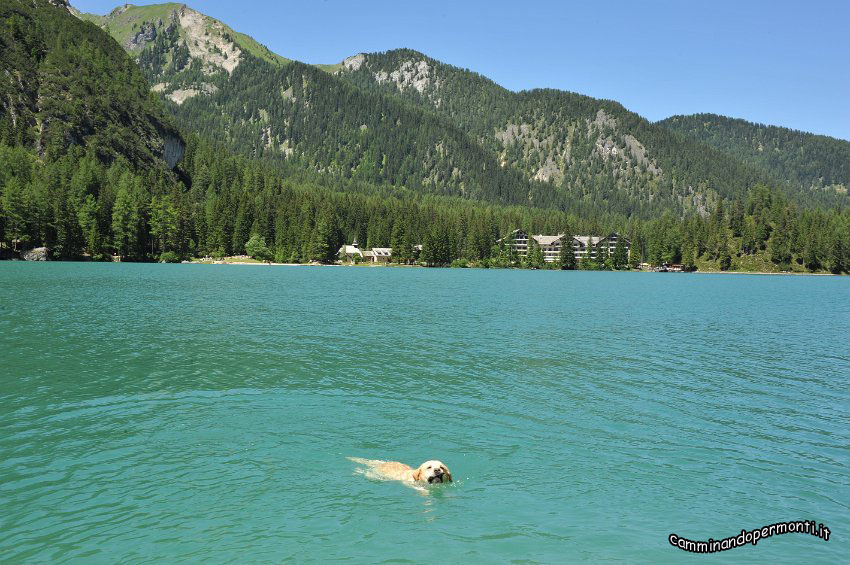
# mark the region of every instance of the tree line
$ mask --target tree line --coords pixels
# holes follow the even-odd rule
[[[676,216],[669,212],[652,221],[614,214],[588,218],[554,209],[494,205],[456,197],[432,196],[367,184],[341,185],[338,180],[297,177],[261,161],[238,157],[192,136],[176,173],[150,168],[135,168],[122,158],[105,165],[93,151],[76,146],[55,161],[40,159],[24,147],[0,144],[0,239],[10,251],[46,245],[56,259],[112,260],[115,255],[126,261],[173,261],[202,256],[220,257],[247,253],[250,239],[266,248],[267,258],[280,262],[335,262],[337,249],[355,239],[364,247],[393,247],[395,261],[443,265],[499,267],[616,269],[633,267],[638,263],[682,263],[686,269],[709,266],[725,269],[741,268],[751,259],[759,258],[778,268],[845,273],[850,265],[850,217],[847,210],[800,209],[781,192],[758,184],[743,198],[720,202],[710,216]],[[574,263],[569,252],[552,264],[543,264],[541,251],[533,247],[526,258],[517,257],[498,240],[518,227],[528,233],[605,235],[615,230],[632,240],[630,257],[599,254],[598,260]]]

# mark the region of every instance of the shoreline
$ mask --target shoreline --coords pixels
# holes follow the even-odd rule
[[[186,261],[172,264],[185,264],[208,265],[231,265],[254,266],[285,266],[298,267],[321,266],[342,266],[344,265],[339,265],[304,263],[286,263],[264,262],[231,261]]]
[[[833,273],[815,273],[793,272],[773,272],[751,271],[695,271],[690,274],[699,274],[708,275],[719,274],[723,275],[727,274],[740,275],[764,275],[787,276],[829,276],[833,277],[842,276],[847,276]]]
[[[511,270],[546,271],[559,272],[563,269],[527,269],[519,267],[493,267],[487,268],[478,266],[456,267],[445,266],[437,267],[428,267],[421,265],[401,265],[380,263],[376,264],[333,264],[311,263],[285,263],[252,261],[196,260],[187,260],[173,264],[194,265],[224,265],[257,266],[310,267],[341,267],[364,268],[418,268],[451,269]],[[777,272],[755,271],[697,271],[692,272],[672,273],[663,273],[670,274],[725,275],[789,276],[843,277],[848,275],[825,272],[810,273],[804,272]],[[632,269],[618,271],[573,269],[572,272],[607,272],[663,274],[659,272]],[[54,263],[59,262],[92,263],[92,261],[27,261],[20,259],[11,259],[9,260],[0,260],[0,264],[6,262],[39,263]],[[165,264],[156,262],[126,262],[130,263]],[[110,264],[119,264],[122,262],[113,262]]]
[[[332,264],[310,263],[289,263],[234,261],[190,261],[181,264],[222,265],[246,265],[308,267],[345,267],[368,268],[429,268],[421,265],[370,264]],[[838,277],[846,275],[831,273],[780,272],[750,271],[696,271],[685,273],[664,273],[632,269],[619,271],[607,271],[603,270],[593,271],[584,271],[575,268],[572,272],[623,272],[655,274],[682,274],[687,275],[691,274],[704,275],[747,275],[770,276],[817,276]],[[504,268],[466,267],[459,268],[454,267],[458,270],[467,269],[496,270],[518,270],[563,271],[560,269],[526,269],[514,267]],[[433,267],[431,268],[453,269],[453,267]]]

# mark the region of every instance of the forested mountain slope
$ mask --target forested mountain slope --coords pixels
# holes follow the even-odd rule
[[[198,42],[169,16],[152,26],[145,18],[129,38],[146,40],[137,53],[142,66],[188,133],[186,148],[160,107],[162,101],[116,41],[94,25],[74,19],[67,5],[57,0],[0,0],[0,82],[0,258],[17,258],[20,251],[44,246],[49,257],[66,259],[175,261],[194,256],[256,253],[282,261],[333,261],[340,245],[356,238],[367,247],[392,247],[395,260],[411,261],[422,244],[420,260],[432,265],[512,266],[518,263],[496,240],[518,227],[534,233],[624,233],[633,241],[631,261],[681,262],[690,267],[845,272],[850,264],[850,219],[847,209],[803,209],[781,192],[758,184],[725,206],[709,185],[682,196],[678,177],[664,170],[664,153],[649,157],[647,140],[620,150],[614,141],[638,138],[642,121],[620,137],[614,131],[631,123],[615,104],[557,92],[491,93],[513,99],[503,111],[529,97],[544,126],[559,131],[547,118],[579,107],[586,117],[574,122],[567,155],[591,155],[571,162],[565,175],[589,170],[581,184],[529,179],[521,166],[507,163],[498,143],[532,134],[529,120],[504,129],[497,143],[479,140],[486,117],[441,111],[381,83],[358,86],[337,67],[318,68],[270,56],[254,55],[224,27],[197,14],[169,12],[177,19],[203,24]],[[623,268],[620,260],[578,265],[582,268]],[[642,175],[663,179],[630,185],[620,179],[640,179]],[[679,135],[661,129],[662,134],[682,144]],[[512,207],[480,201],[518,202]]]
[[[342,179],[405,187],[420,193],[454,195],[491,201],[560,208],[583,214],[615,213],[654,218],[667,210],[679,215],[708,213],[720,198],[742,197],[757,182],[780,185],[772,176],[645,120],[616,103],[562,91],[542,90],[514,93],[477,74],[440,63],[411,50],[354,56],[335,66],[304,65],[276,55],[253,40],[184,5],[166,4],[146,7],[122,6],[106,16],[86,16],[112,34],[137,61],[156,90],[173,103],[170,108],[180,125],[209,139],[224,140],[235,152],[287,162],[290,166]]]
[[[172,170],[184,152],[183,139],[133,60],[103,31],[74,17],[67,3],[59,0],[0,0],[0,248],[2,254],[33,246],[47,246],[55,258],[77,258],[86,249],[92,257],[102,256],[114,239],[116,248],[126,249],[129,239],[137,240],[142,248],[145,217],[140,214],[141,204],[150,200],[150,191],[175,186],[177,175]]]
[[[0,0],[0,74],[0,141],[25,146],[52,159],[60,157],[72,147],[88,148],[106,162],[122,156],[135,165],[174,166],[183,148],[180,137],[157,97],[151,95],[149,86],[135,64],[108,35],[95,27],[72,16],[67,5],[59,0]]]
[[[382,53],[362,54],[347,58],[337,75],[363,88],[402,97],[429,111],[448,118],[473,134],[477,142],[497,153],[501,164],[521,171],[526,178],[548,182],[581,198],[603,195],[610,201],[624,200],[632,202],[665,201],[670,205],[678,204],[683,212],[691,210],[703,213],[714,204],[717,195],[730,199],[743,195],[748,187],[759,181],[775,184],[773,177],[725,155],[649,122],[615,102],[557,90],[541,89],[514,93],[478,74],[442,63],[415,51],[400,49]]]
[[[778,178],[803,189],[823,189],[845,194],[850,186],[850,141],[798,131],[782,127],[765,125],[713,114],[696,114],[687,116],[674,116],[662,121],[658,124],[712,147],[746,163],[764,170]]]
[[[364,91],[315,66],[301,64],[274,55],[247,36],[236,33],[222,23],[182,5],[168,4],[142,7],[124,6],[103,17],[80,15],[101,25],[137,59],[140,67],[155,89],[168,100],[174,116],[183,129],[222,143],[239,154],[288,162],[289,166],[346,180],[400,186],[420,193],[453,195],[505,203],[559,205],[558,195],[543,184],[530,182],[513,169],[500,167],[495,154],[472,140],[462,129],[447,120],[385,95]]]

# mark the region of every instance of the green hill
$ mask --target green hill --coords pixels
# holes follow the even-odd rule
[[[420,193],[451,195],[508,203],[558,205],[557,195],[538,190],[514,170],[499,167],[495,155],[474,142],[455,124],[378,93],[366,92],[330,74],[334,66],[315,67],[273,55],[253,40],[184,5],[168,5],[118,8],[105,17],[93,18],[136,58],[147,79],[166,100],[178,123],[185,129],[221,143],[236,153],[277,161],[295,169],[342,179],[401,187]]]
[[[775,184],[775,179],[726,155],[655,125],[613,101],[596,99],[574,93],[548,89],[540,89],[515,93],[476,73],[439,62],[415,51],[400,49],[382,53],[360,54],[345,60],[338,76],[364,89],[403,98],[431,113],[445,117],[473,134],[476,142],[496,153],[502,166],[514,168],[530,179],[540,180],[582,199],[602,198],[606,204],[633,211],[651,202],[685,213],[690,211],[703,213],[714,206],[718,197],[730,199],[744,195],[748,188],[759,181]]]
[[[114,228],[120,249],[129,248],[125,243],[133,235],[135,248],[144,249],[144,216],[138,210],[130,213],[129,202],[150,200],[149,191],[175,184],[176,174],[171,172],[185,151],[182,137],[133,60],[102,30],[73,16],[69,5],[58,0],[0,0],[0,227],[0,241],[14,250],[24,247],[47,246],[56,258],[77,258],[86,248],[91,256],[105,256],[106,244],[103,234]],[[113,210],[118,211],[113,224]]]
[[[850,141],[813,134],[776,126],[760,124],[713,114],[696,114],[688,116],[674,116],[660,122],[659,125],[710,146],[754,167],[759,168],[803,190],[822,189],[827,192],[846,194],[850,183]]]
[[[640,217],[655,217],[668,210],[678,215],[707,214],[719,200],[741,197],[757,182],[781,186],[771,175],[654,124],[613,102],[561,91],[542,90],[514,93],[473,72],[446,65],[409,49],[350,57],[338,65],[305,65],[274,55],[255,41],[184,5],[169,4],[143,7],[124,6],[103,17],[82,16],[96,21],[133,55],[155,90],[171,103],[169,108],[182,128],[225,143],[232,151],[285,163],[288,167],[341,179],[401,187],[425,194],[453,195],[497,202],[559,208],[586,215],[612,212]]]
[[[0,139],[33,149],[40,155],[58,159],[72,147],[88,148],[106,162],[121,156],[136,165],[174,165],[182,152],[182,141],[171,120],[163,111],[161,102],[150,94],[149,86],[135,64],[108,35],[91,25],[72,17],[67,6],[60,2],[0,0],[0,68]]]
[[[333,261],[340,244],[356,239],[368,247],[392,247],[395,260],[410,262],[419,248],[428,265],[510,266],[517,258],[495,241],[518,227],[533,233],[623,233],[632,240],[632,261],[681,262],[687,267],[845,272],[850,264],[850,217],[846,208],[804,209],[779,190],[751,184],[768,175],[626,111],[616,103],[553,90],[512,93],[475,74],[424,59],[411,64],[412,51],[376,56],[357,56],[335,66],[318,67],[251,52],[241,35],[183,6],[150,7],[137,14],[130,6],[99,23],[120,37],[125,49],[95,24],[72,17],[72,9],[57,0],[0,0],[0,258],[15,258],[20,250],[44,246],[53,258],[173,261],[195,256],[240,254],[252,249],[281,261]],[[163,108],[163,103],[187,137],[186,148]],[[809,193],[786,188],[801,202]],[[608,268],[600,262],[582,268]]]
[[[159,33],[169,33],[169,27],[175,31],[180,41],[186,43],[194,58],[206,58],[211,65],[215,65],[217,56],[223,58],[217,65],[225,64],[225,53],[238,58],[239,51],[243,50],[258,58],[277,64],[289,62],[289,60],[271,52],[268,48],[246,35],[236,32],[220,21],[190,9],[185,4],[173,3],[167,3],[143,6],[124,5],[103,16],[82,13],[78,14],[80,18],[94,23],[105,30],[132,54],[137,55],[156,39]]]

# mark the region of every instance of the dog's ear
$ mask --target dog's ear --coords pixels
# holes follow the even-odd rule
[[[450,472],[448,468],[444,465],[442,467],[444,471],[444,473],[447,477],[448,478],[448,482],[453,482],[451,473]]]
[[[421,466],[415,470],[414,471],[412,475],[412,478],[416,481],[420,481],[421,479]]]

